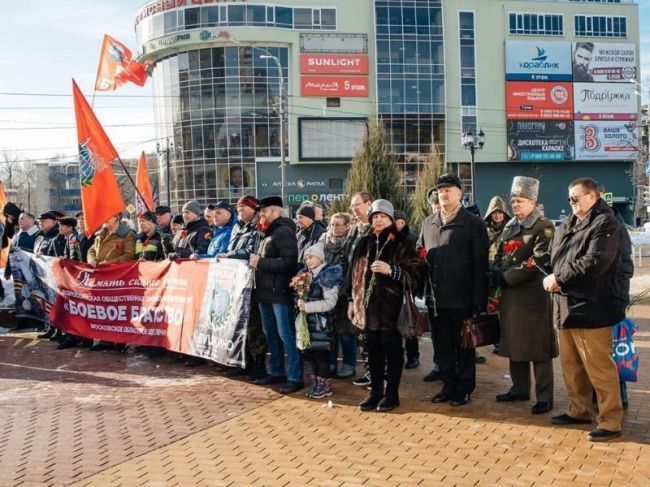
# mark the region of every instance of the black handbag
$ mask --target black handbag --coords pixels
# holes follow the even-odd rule
[[[475,348],[498,343],[500,339],[500,328],[498,314],[490,314],[488,315],[480,315],[464,320],[461,332],[460,343],[462,348]]]
[[[397,328],[400,334],[405,338],[420,337],[428,328],[428,318],[426,314],[420,311],[415,303],[410,287],[405,276],[404,277],[402,305],[397,320]]]

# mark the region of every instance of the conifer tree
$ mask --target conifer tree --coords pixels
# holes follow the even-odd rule
[[[347,177],[344,188],[344,197],[343,201],[333,203],[328,209],[330,214],[340,211],[348,211],[352,195],[357,192],[365,191],[371,194],[374,199],[384,198],[393,203],[395,209],[400,209],[408,213],[410,208],[401,179],[401,175],[387,144],[386,131],[382,122],[377,120],[376,116],[371,115],[367,123],[367,128],[353,159]]]
[[[449,170],[443,160],[441,155],[436,146],[436,144],[432,143],[427,163],[419,174],[415,192],[413,198],[410,225],[413,230],[420,229],[423,222],[426,217],[431,214],[431,207],[427,199],[427,194],[430,189],[435,186],[440,176]]]

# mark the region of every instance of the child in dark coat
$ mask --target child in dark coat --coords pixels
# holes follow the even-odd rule
[[[296,319],[297,334],[299,338],[298,347],[304,349],[306,357],[310,359],[313,371],[313,381],[311,390],[307,393],[307,397],[316,399],[332,395],[329,361],[329,352],[333,345],[334,331],[333,311],[338,300],[339,288],[343,280],[343,274],[340,265],[325,264],[324,244],[320,242],[306,249],[304,257],[308,272],[311,274],[311,281],[306,299],[297,300],[297,306],[300,311]],[[310,340],[300,340],[303,316],[303,311],[305,315]]]

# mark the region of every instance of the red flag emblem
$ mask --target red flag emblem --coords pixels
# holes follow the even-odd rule
[[[103,129],[85,98],[73,79],[73,92],[79,149],[81,193],[82,204],[85,222],[85,232],[89,236],[96,231],[111,217],[125,210],[125,204],[116,179],[111,166],[112,161],[118,158],[118,154]]]

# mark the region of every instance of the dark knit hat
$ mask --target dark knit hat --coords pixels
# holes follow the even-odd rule
[[[457,187],[458,189],[462,189],[460,180],[456,174],[452,173],[446,173],[441,175],[437,182],[437,189],[448,187]]]
[[[147,211],[137,215],[138,219],[140,219],[148,221],[155,224],[157,223],[156,215],[155,213],[150,211]]]
[[[308,218],[312,220],[316,220],[315,212],[314,208],[311,206],[303,206],[298,209],[296,213],[296,216],[303,216]]]
[[[254,197],[250,195],[244,195],[238,200],[237,205],[244,205],[249,207],[255,210],[256,211],[258,211],[259,207],[259,201]]]
[[[162,206],[157,206],[154,211],[155,211],[155,214],[160,215],[168,213],[171,213],[171,209],[169,206],[161,205]]]
[[[284,206],[282,198],[278,196],[270,196],[268,197],[262,198],[259,202],[259,207],[260,209],[271,206],[277,206],[281,208]]]
[[[394,220],[404,220],[406,223],[407,221],[407,216],[405,212],[401,210],[394,210]]]
[[[53,212],[49,211],[48,212],[42,213],[39,217],[38,219],[41,220],[48,220],[46,219],[53,220],[57,221],[57,217]]]
[[[213,206],[214,209],[223,209],[229,211],[231,214],[235,212],[234,211],[232,207],[228,202],[224,200],[220,200],[214,205]]]
[[[63,225],[68,226],[74,228],[77,226],[77,219],[70,217],[65,217],[59,220],[60,225]]]
[[[196,200],[190,200],[182,207],[183,211],[188,211],[198,216],[202,216],[203,215],[203,211],[200,203]]]
[[[63,213],[57,210],[50,210],[49,212],[53,214],[55,217],[55,219],[59,220],[65,217],[66,215]]]
[[[179,224],[183,225],[184,223],[182,216],[182,215],[179,214],[174,216],[171,221],[172,224]]]
[[[15,204],[11,202],[7,202],[4,207],[3,210],[3,215],[7,215],[11,216],[15,219],[17,220],[22,212],[22,210]]]

